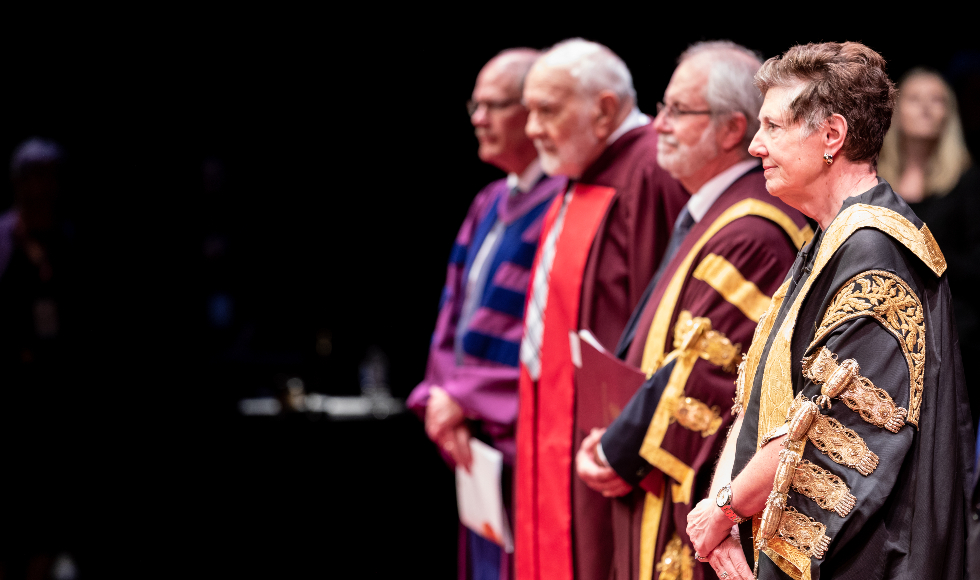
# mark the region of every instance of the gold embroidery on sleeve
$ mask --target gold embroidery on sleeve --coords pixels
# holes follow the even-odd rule
[[[939,277],[946,269],[945,259],[927,228],[918,229],[904,217],[889,209],[862,204],[855,204],[842,211],[826,230],[811,271],[790,307],[773,341],[763,373],[760,396],[760,411],[758,429],[759,439],[784,420],[784,411],[792,400],[792,379],[791,375],[792,359],[790,347],[799,311],[813,283],[834,254],[853,233],[862,228],[873,228],[885,233],[910,250]],[[921,392],[910,401],[908,422],[917,425]],[[759,358],[753,364],[753,352],[750,348],[747,375],[751,381]],[[764,342],[773,329],[769,327],[764,336]],[[760,347],[759,356],[764,348]],[[774,294],[773,303],[777,301]]]
[[[812,519],[788,505],[784,510],[780,523],[778,533],[784,540],[811,556],[821,559],[830,543],[830,539],[826,534],[826,525]]]
[[[754,534],[756,550],[765,549],[771,540],[777,536],[786,506],[789,490],[795,476],[797,464],[800,462],[805,443],[806,434],[817,415],[819,415],[819,410],[815,403],[804,398],[801,392],[790,407],[787,436],[783,443],[784,449],[779,452],[779,461],[774,479],[773,488],[767,499],[759,524],[758,533]]]
[[[814,354],[804,359],[802,365],[803,375],[822,387],[822,394],[819,403],[826,408],[830,408],[830,398],[839,397],[848,407],[857,412],[867,422],[896,433],[904,426],[908,410],[896,406],[888,393],[877,387],[868,379],[860,375],[860,367],[854,359],[849,359],[840,364],[836,362],[837,356],[824,346]]]
[[[795,580],[810,579],[810,553],[797,547],[795,540],[799,533],[789,533],[787,540],[780,534],[788,497],[788,491],[796,475],[796,467],[801,460],[802,453],[806,443],[806,432],[819,410],[813,402],[803,398],[802,393],[793,401],[786,423],[782,426],[787,436],[783,443],[784,448],[779,455],[779,461],[772,491],[769,496],[764,510],[753,518],[753,533],[756,565],[758,565],[760,551],[764,551],[777,566]]]
[[[735,395],[733,399],[733,404],[731,411],[733,418],[737,418],[744,409],[744,405],[743,401],[745,392],[745,372],[747,354],[743,354],[742,359],[737,368],[737,375],[735,383],[736,388]]]
[[[862,438],[854,431],[846,427],[835,419],[821,414],[817,414],[807,434],[808,438],[822,452],[838,463],[857,470],[861,474],[866,476],[871,474],[877,467],[879,459],[877,455],[870,450]]]
[[[722,418],[719,413],[719,408],[715,406],[710,407],[704,403],[692,397],[684,397],[665,402],[673,408],[671,418],[687,429],[701,432],[702,437],[707,437],[716,433],[722,423]]]
[[[759,290],[754,283],[746,279],[736,267],[723,257],[710,253],[702,259],[692,274],[694,278],[705,282],[721,295],[725,300],[737,308],[752,321],[757,323],[771,302],[771,298]]]
[[[698,357],[723,368],[726,372],[735,373],[737,369],[737,362],[741,355],[741,344],[734,344],[722,333],[713,329],[709,319],[702,317],[693,317],[689,311],[684,310],[679,313],[675,328],[675,332],[673,344],[675,351],[665,360],[665,364],[681,353],[687,351],[695,352]]]
[[[721,229],[738,218],[753,215],[766,218],[780,226],[799,248],[811,238],[813,233],[808,226],[800,228],[784,213],[776,207],[756,199],[746,199],[736,203],[727,209],[709,226],[695,243],[676,271],[672,275],[661,300],[661,306],[665,304],[675,305],[681,293],[682,288],[689,278],[694,260],[707,242]],[[641,370],[649,376],[664,364],[670,330],[669,322],[673,315],[673,309],[660,307],[655,315],[646,339],[641,366]]]
[[[851,493],[843,479],[824,469],[802,458],[797,465],[792,485],[793,489],[815,501],[822,508],[829,511],[833,511],[842,517],[846,517],[856,503],[856,498]]]
[[[923,388],[925,364],[925,323],[921,302],[915,293],[904,280],[887,271],[871,270],[860,274],[845,282],[830,303],[810,347],[818,343],[831,331],[844,322],[863,316],[872,317],[897,338],[908,365],[910,380],[910,398],[907,421],[917,426]]]
[[[665,547],[661,562],[656,565],[656,570],[660,573],[659,580],[689,580],[693,579],[694,560],[690,546],[684,545],[680,537],[675,533]]]

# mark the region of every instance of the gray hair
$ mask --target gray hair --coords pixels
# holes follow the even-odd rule
[[[586,94],[595,95],[604,90],[610,90],[618,96],[622,105],[631,107],[636,104],[636,95],[630,71],[621,58],[608,48],[598,43],[578,38],[572,38],[560,42],[549,49],[539,61],[547,66],[564,69],[579,82],[582,89]]]
[[[740,112],[746,117],[747,125],[742,144],[746,152],[760,125],[758,116],[764,98],[754,82],[754,77],[762,64],[762,58],[760,54],[736,43],[724,40],[697,42],[683,52],[678,60],[678,65],[694,57],[706,60],[710,68],[704,96],[711,110],[717,114],[733,113]]]

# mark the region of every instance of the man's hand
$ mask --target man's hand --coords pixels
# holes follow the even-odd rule
[[[462,408],[441,387],[431,387],[425,414],[425,429],[428,436],[437,446],[451,456],[454,462],[469,471],[472,461],[469,445],[470,433],[468,428],[464,421],[464,414]]]
[[[738,541],[730,536],[716,547],[708,557],[709,563],[721,580],[753,580],[754,576],[746,561],[744,553]]]
[[[709,555],[730,533],[732,523],[717,505],[714,498],[706,498],[698,503],[693,510],[687,516],[688,523],[687,532],[697,553],[703,556]]]
[[[441,387],[431,387],[428,402],[426,407],[424,424],[426,432],[430,439],[437,443],[448,435],[454,428],[463,423],[464,415],[462,408]]]
[[[472,463],[472,457],[469,444],[470,432],[467,425],[463,423],[451,430],[444,438],[437,442],[440,448],[447,452],[456,464],[462,467],[469,473]]]
[[[607,497],[619,497],[627,494],[632,490],[632,486],[618,476],[611,467],[600,465],[597,459],[596,449],[606,429],[593,429],[584,440],[576,457],[576,470],[579,477],[591,488]]]

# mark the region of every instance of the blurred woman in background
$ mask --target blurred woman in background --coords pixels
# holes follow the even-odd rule
[[[955,96],[951,88],[937,72],[917,67],[905,75],[899,85],[899,96],[891,127],[884,140],[878,165],[878,175],[885,179],[927,225],[944,253],[948,266],[948,279],[953,298],[953,307],[964,361],[980,360],[980,285],[980,190],[980,172],[973,165],[965,143]],[[969,364],[965,364],[965,372],[975,429],[980,415],[980,373]]]

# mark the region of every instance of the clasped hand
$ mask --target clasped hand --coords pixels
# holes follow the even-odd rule
[[[428,437],[458,465],[469,471],[472,463],[472,458],[469,445],[470,433],[469,429],[465,422],[464,412],[460,405],[448,395],[445,390],[439,387],[431,387],[425,414],[425,429]]]
[[[576,456],[576,471],[578,476],[592,489],[607,497],[619,497],[627,494],[632,490],[632,486],[624,480],[610,467],[601,465],[597,459],[596,450],[606,429],[598,429],[594,428],[584,440]]]

